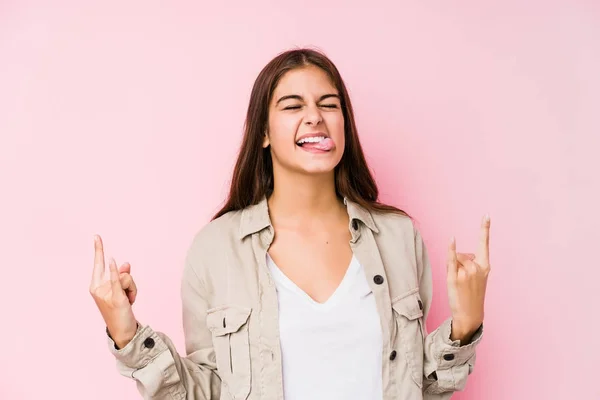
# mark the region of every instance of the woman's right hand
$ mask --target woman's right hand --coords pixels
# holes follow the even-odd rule
[[[103,246],[101,237],[95,236],[95,255],[93,273],[90,289],[91,294],[104,320],[110,335],[118,348],[124,348],[135,335],[138,324],[131,308],[137,294],[137,288],[130,274],[130,266],[126,263],[118,271],[115,260],[111,258],[109,263],[110,279],[105,279],[105,264]]]

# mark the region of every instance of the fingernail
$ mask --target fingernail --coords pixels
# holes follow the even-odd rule
[[[488,222],[490,220],[490,216],[489,213],[484,216],[486,217],[484,217],[486,222]]]

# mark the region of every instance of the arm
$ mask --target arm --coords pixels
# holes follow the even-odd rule
[[[426,335],[424,346],[424,383],[423,388],[424,400],[448,400],[456,390],[461,390],[465,387],[468,375],[473,371],[476,357],[475,349],[481,340],[483,331],[483,325],[472,335],[470,342],[462,344],[460,340],[451,340],[452,321],[450,317],[434,331]],[[424,304],[423,319],[425,323],[431,305],[432,293],[432,272],[426,248],[419,231],[415,229],[415,246],[418,272],[420,273],[420,294]]]
[[[186,262],[181,285],[181,293],[183,312],[183,321],[186,349],[186,357],[179,355],[171,340],[165,335],[141,324],[133,338],[123,349],[117,349],[112,339],[108,337],[109,349],[116,358],[118,371],[123,375],[135,380],[138,390],[144,399],[163,400],[188,400],[192,399],[203,400],[219,399],[220,393],[220,381],[216,367],[211,333],[206,324],[206,314],[208,306],[203,293],[203,285],[190,264]]]

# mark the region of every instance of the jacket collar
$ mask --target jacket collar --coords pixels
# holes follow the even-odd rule
[[[268,227],[272,226],[270,220],[267,200],[264,196],[259,203],[249,206],[242,210],[239,235],[241,239],[260,231]],[[357,220],[364,224],[373,232],[378,233],[379,231],[370,212],[358,204],[350,200],[345,197],[344,200],[350,220],[350,228],[353,229],[353,222]]]

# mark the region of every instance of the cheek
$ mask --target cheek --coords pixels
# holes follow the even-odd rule
[[[343,144],[345,139],[344,132],[345,125],[343,115],[339,114],[340,115],[332,115],[327,121],[327,126],[329,133],[337,144]]]
[[[276,150],[285,151],[289,151],[294,149],[298,126],[299,123],[297,118],[291,118],[279,117],[277,118],[273,118],[269,120],[269,135],[271,146]]]

